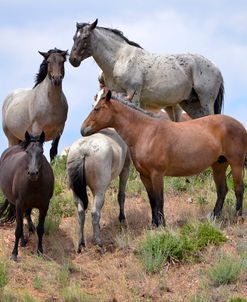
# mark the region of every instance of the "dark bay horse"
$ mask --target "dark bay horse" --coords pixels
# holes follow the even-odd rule
[[[196,118],[211,114],[216,114],[221,113],[224,91],[223,77],[219,69],[209,59],[197,54],[183,54],[167,55],[153,54],[145,50],[138,44],[127,39],[120,30],[97,26],[98,19],[91,24],[87,23],[77,23],[74,38],[74,42],[70,53],[69,60],[74,67],[78,67],[82,61],[91,56],[92,56],[103,72],[105,85],[112,90],[125,96],[137,105],[149,110],[154,110],[165,108],[171,119],[176,121],[180,120],[180,106],[189,114],[191,118]]]
[[[150,114],[128,102],[123,100],[111,97],[111,93],[109,90],[106,95],[103,94],[101,98],[81,126],[81,133],[84,137],[90,135],[106,127],[113,127],[123,139],[129,147],[133,162],[140,175],[142,181],[147,191],[152,211],[152,223],[158,226],[165,223],[163,208],[164,204],[163,189],[163,176],[188,176],[200,173],[210,166],[213,168],[213,175],[217,191],[217,200],[212,214],[214,217],[219,215],[222,209],[227,191],[226,174],[226,168],[230,165],[233,179],[236,198],[236,214],[242,216],[243,193],[244,189],[243,182],[243,170],[247,148],[247,133],[243,125],[236,120],[228,116],[220,115],[212,115],[189,121],[177,123]]]
[[[64,128],[67,117],[68,106],[67,101],[62,89],[62,82],[65,74],[64,65],[67,55],[67,51],[63,51],[55,48],[50,50],[47,52],[39,52],[43,58],[39,71],[36,76],[35,86],[31,89],[19,89],[15,90],[6,97],[3,104],[2,109],[3,122],[2,123],[4,132],[8,139],[9,147],[17,144],[24,139],[26,130],[35,135],[39,135],[43,130],[45,133],[46,141],[52,140],[52,146],[50,150],[50,157],[52,161],[57,154],[57,149],[60,138]]]
[[[11,223],[16,219],[15,242],[12,254],[11,259],[17,261],[19,239],[21,239],[21,246],[25,246],[26,242],[23,231],[23,215],[25,212],[30,231],[34,231],[34,226],[30,216],[32,208],[39,208],[39,220],[37,228],[38,240],[38,246],[37,250],[38,254],[43,254],[42,240],[44,229],[44,224],[50,200],[53,194],[54,182],[54,177],[52,169],[50,165],[43,154],[43,145],[45,138],[44,132],[35,137],[26,132],[24,141],[17,145],[10,147],[4,151],[0,159],[0,188],[3,192],[5,198],[3,203],[0,206],[0,224]]]

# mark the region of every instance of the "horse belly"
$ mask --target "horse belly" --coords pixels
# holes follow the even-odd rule
[[[151,67],[146,77],[144,86],[141,93],[141,104],[148,106],[149,104],[161,108],[168,106],[172,106],[188,98],[191,92],[192,84],[189,80],[187,76],[180,70],[171,68],[167,70],[165,68],[159,67],[156,68],[156,72]]]

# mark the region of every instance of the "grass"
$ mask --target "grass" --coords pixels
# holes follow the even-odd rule
[[[7,268],[6,262],[1,261],[0,264],[0,289],[2,288],[8,283]]]
[[[79,286],[77,285],[71,285],[73,286],[65,287],[62,291],[62,297],[64,302],[91,302],[96,301],[95,297],[92,295],[82,292]]]
[[[243,262],[243,260],[231,255],[228,255],[224,253],[219,256],[218,261],[217,263],[210,267],[208,271],[208,275],[210,280],[214,286],[218,286],[233,283],[235,283],[239,278],[244,269]]]
[[[173,231],[164,230],[157,232],[149,231],[145,240],[141,242],[138,251],[139,257],[147,272],[151,273],[158,272],[167,261],[174,261],[176,262],[184,260],[191,260],[197,258],[200,251],[210,244],[217,245],[223,243],[226,239],[222,233],[214,226],[208,223],[204,223],[202,224],[187,224],[180,229],[181,230]]]

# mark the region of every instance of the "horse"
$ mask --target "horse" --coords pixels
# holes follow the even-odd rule
[[[170,176],[174,177],[196,175],[211,166],[213,171],[213,177],[217,192],[217,199],[212,214],[213,218],[219,217],[227,193],[226,170],[230,164],[233,179],[236,198],[236,216],[242,216],[243,194],[244,190],[243,179],[243,168],[247,151],[247,133],[243,125],[235,119],[225,115],[211,115],[188,121],[177,123],[149,113],[129,102],[112,96],[110,90],[106,94],[102,94],[100,99],[84,121],[81,127],[81,136],[89,136],[107,127],[113,127],[129,147],[131,158],[147,191],[152,212],[152,223],[157,226],[165,224],[163,186],[163,176]]]
[[[0,207],[0,224],[13,223],[16,219],[15,242],[11,257],[12,260],[17,261],[19,239],[21,239],[21,246],[25,246],[28,241],[24,238],[23,227],[23,215],[25,212],[29,228],[29,231],[33,232],[35,228],[30,215],[32,208],[39,208],[39,219],[37,228],[38,240],[37,255],[43,255],[42,239],[44,231],[44,224],[50,200],[53,194],[54,184],[54,177],[52,169],[50,165],[43,154],[43,145],[45,138],[44,132],[37,136],[33,136],[26,132],[24,141],[17,145],[7,148],[3,153],[0,159],[0,187],[4,196],[4,200]]]
[[[118,201],[120,209],[119,217],[120,223],[125,221],[124,205],[125,199],[125,190],[129,173],[130,159],[127,145],[117,133],[114,129],[105,129],[89,137],[79,139],[73,143],[69,150],[67,161],[67,169],[69,181],[69,187],[72,189],[77,209],[80,228],[80,235],[77,252],[80,253],[85,244],[84,234],[85,212],[88,206],[87,185],[92,192],[94,200],[92,210],[93,244],[102,246],[102,241],[100,235],[100,222],[101,212],[104,202],[106,191],[110,184],[111,180],[119,176],[119,180]]]
[[[92,56],[103,72],[103,80],[106,86],[112,90],[125,96],[135,104],[147,110],[155,110],[165,108],[171,119],[175,121],[179,121],[182,112],[180,107],[189,114],[191,118],[196,118],[211,114],[217,114],[221,113],[223,103],[224,91],[223,77],[219,69],[210,61],[201,55],[195,54],[160,55],[156,54],[152,54],[143,49],[140,45],[127,39],[120,30],[101,27],[97,26],[98,19],[91,24],[87,23],[76,23],[76,32],[73,38],[74,42],[69,57],[69,61],[74,67],[78,67],[84,59]]]
[[[36,79],[34,87],[31,89],[19,89],[15,90],[6,97],[3,103],[2,110],[2,124],[4,132],[7,137],[9,146],[12,146],[17,144],[24,139],[25,133],[27,131],[35,136],[44,131],[45,133],[46,141],[53,140],[50,152],[51,162],[57,154],[57,150],[59,141],[64,128],[65,122],[67,118],[68,106],[66,98],[62,90],[62,81],[65,75],[64,66],[64,62],[66,61],[67,51],[63,51],[56,48],[50,50],[47,52],[39,52],[44,58],[40,66],[39,71],[36,75]]]

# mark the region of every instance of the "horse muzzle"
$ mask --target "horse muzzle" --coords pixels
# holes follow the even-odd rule
[[[82,126],[81,131],[81,135],[84,136],[88,136],[92,134],[93,134],[92,128],[93,127],[89,126],[84,128]]]
[[[74,67],[79,67],[81,62],[82,61],[77,58],[73,56],[70,56],[69,59],[70,64]]]
[[[39,176],[39,172],[37,171],[28,171],[28,177],[30,181],[37,181]]]

